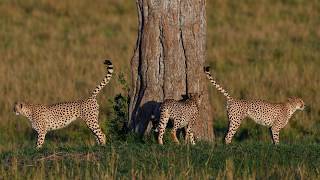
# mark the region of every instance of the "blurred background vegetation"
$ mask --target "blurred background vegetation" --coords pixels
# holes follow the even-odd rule
[[[109,85],[105,87],[98,97],[100,108],[100,123],[110,139],[119,139],[118,134],[122,132],[121,125],[125,123],[128,83],[130,83],[130,62],[137,36],[137,18],[135,2],[126,0],[66,0],[62,1],[46,0],[0,0],[0,130],[0,152],[34,147],[36,136],[26,118],[15,116],[12,110],[15,101],[21,100],[37,103],[52,103],[79,99],[88,95],[102,79],[105,74],[105,69],[102,63],[104,59],[112,59],[115,67],[115,76]],[[241,1],[223,0],[207,0],[207,64],[212,66],[214,76],[235,98],[259,98],[275,102],[285,101],[289,96],[300,96],[307,105],[306,111],[297,113],[280,135],[282,143],[289,144],[297,142],[320,143],[320,100],[319,96],[320,84],[320,3],[316,0],[245,0]],[[83,122],[77,121],[67,128],[49,133],[45,143],[49,147],[73,146],[83,144],[90,146],[95,144],[94,138]],[[211,102],[215,112],[214,128],[216,133],[217,143],[221,143],[228,124],[225,109],[225,99],[218,91],[208,84],[211,96]],[[242,124],[235,141],[257,141],[271,143],[268,129],[248,120]]]

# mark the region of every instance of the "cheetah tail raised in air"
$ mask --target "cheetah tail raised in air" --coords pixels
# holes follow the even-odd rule
[[[210,67],[208,66],[206,67],[204,67],[204,72],[205,72],[207,77],[210,81],[217,89],[219,91],[227,98],[227,100],[233,99],[232,98],[224,88],[218,84],[214,78],[212,76],[210,72]]]
[[[94,89],[90,97],[91,98],[96,98],[96,97],[103,87],[107,85],[109,82],[112,76],[113,72],[113,65],[111,61],[109,60],[105,60],[104,63],[106,66],[107,70],[107,74],[100,84]]]

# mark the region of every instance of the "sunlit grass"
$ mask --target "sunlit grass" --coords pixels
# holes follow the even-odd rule
[[[47,147],[39,152],[28,147],[23,150],[18,150],[11,152],[0,153],[2,165],[0,171],[0,177],[5,177],[9,178],[13,177],[21,179],[27,177],[31,179],[56,178],[84,177],[89,178],[110,178],[115,179],[122,178],[129,179],[136,178],[177,179],[194,178],[199,179],[219,178],[223,179],[233,177],[238,179],[259,178],[257,179],[266,178],[286,179],[299,178],[316,178],[320,176],[319,171],[320,160],[319,145],[311,144],[303,145],[299,144],[275,146],[270,144],[256,143],[244,143],[227,146],[219,144],[213,145],[201,143],[196,146],[176,145],[168,145],[162,146],[152,143],[126,142],[128,143],[117,143],[109,144],[104,147],[92,146],[79,146],[67,147],[63,146],[54,150]]]

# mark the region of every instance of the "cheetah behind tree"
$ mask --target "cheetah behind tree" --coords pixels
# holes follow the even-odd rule
[[[89,98],[72,102],[57,103],[52,105],[32,104],[23,102],[19,102],[15,103],[14,110],[17,115],[21,114],[23,116],[27,117],[31,123],[33,129],[38,132],[37,148],[41,148],[44,142],[46,133],[49,131],[63,128],[67,126],[72,122],[78,118],[81,118],[95,135],[98,143],[102,145],[106,143],[106,137],[100,128],[98,123],[99,107],[97,102],[96,97],[103,87],[108,84],[112,76],[113,70],[113,66],[110,60],[105,60],[104,64],[106,64],[107,74],[100,84],[94,89]]]
[[[176,134],[177,129],[184,127],[186,133],[185,138],[186,142],[190,141],[193,146],[195,143],[192,127],[199,117],[199,107],[200,95],[196,93],[188,93],[188,99],[184,100],[179,100],[179,101],[172,99],[167,99],[161,104],[160,111],[160,119],[159,124],[157,130],[159,131],[158,140],[158,144],[163,144],[163,134],[164,136],[166,126],[170,118],[173,122],[173,128],[171,131],[171,137],[175,143],[180,144]]]
[[[209,71],[209,66],[204,68],[207,77],[216,88],[226,97],[227,103],[227,113],[229,121],[229,127],[228,132],[225,138],[225,143],[229,144],[244,118],[248,117],[252,119],[257,123],[266,126],[270,127],[274,144],[279,144],[279,133],[281,129],[285,127],[289,120],[295,112],[297,110],[304,110],[304,103],[302,99],[296,97],[290,98],[285,102],[281,103],[271,103],[266,101],[260,100],[238,100],[231,97],[215,80],[212,76]]]

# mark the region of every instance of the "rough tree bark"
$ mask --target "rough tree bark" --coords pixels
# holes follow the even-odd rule
[[[207,83],[203,71],[203,67],[205,59],[206,41],[206,23],[205,0],[136,0],[138,12],[139,28],[138,33],[138,37],[133,57],[131,61],[132,83],[129,111],[129,127],[140,134],[149,133],[152,125],[151,120],[151,115],[155,114],[157,120],[159,117],[159,105],[165,99],[172,98],[178,100],[188,93],[202,93],[201,108],[201,119],[197,122],[194,129],[196,137],[203,140],[212,141],[214,137],[212,122],[213,118],[208,96]]]

